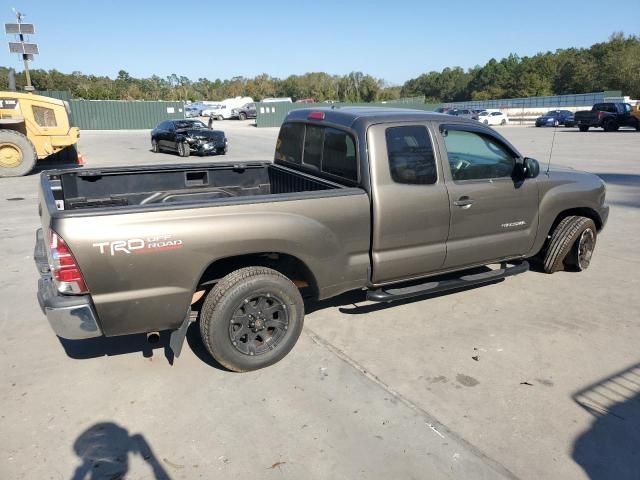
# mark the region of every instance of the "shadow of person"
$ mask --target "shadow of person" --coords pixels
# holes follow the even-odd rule
[[[582,390],[573,395],[573,399],[596,418],[588,429],[575,440],[572,455],[574,461],[579,464],[591,480],[640,480],[640,364],[636,364]]]
[[[129,469],[129,454],[139,455],[148,464],[152,471],[154,480],[170,480],[170,476],[158,461],[149,445],[141,434],[130,435],[127,430],[111,422],[103,422],[92,426],[78,436],[73,446],[74,452],[78,455],[82,462],[73,473],[71,480],[81,480],[118,479],[125,478]]]

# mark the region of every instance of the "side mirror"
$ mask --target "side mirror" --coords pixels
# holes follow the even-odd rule
[[[525,178],[535,178],[539,175],[540,169],[539,162],[533,158],[525,157],[523,161],[524,172]]]

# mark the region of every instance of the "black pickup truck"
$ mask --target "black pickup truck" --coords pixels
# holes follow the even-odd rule
[[[591,127],[598,127],[602,128],[606,131],[616,131],[621,127],[632,127],[640,132],[640,120],[632,115],[632,108],[630,104],[622,103],[604,102],[606,103],[598,103],[593,106],[591,110],[579,111],[575,113],[574,120],[580,131],[585,132]]]

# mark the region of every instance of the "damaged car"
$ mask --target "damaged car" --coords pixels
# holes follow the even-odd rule
[[[187,157],[192,153],[194,153],[202,156],[214,154],[225,155],[228,150],[228,141],[223,131],[210,129],[202,122],[198,120],[185,119],[183,120],[166,120],[157,125],[151,132],[151,148],[154,153],[158,153],[162,151],[168,151],[177,152],[180,157]]]

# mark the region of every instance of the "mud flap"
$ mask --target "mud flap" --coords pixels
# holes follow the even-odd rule
[[[175,357],[179,357],[182,349],[188,328],[191,322],[191,311],[192,310],[188,309],[185,317],[182,324],[178,329],[173,331],[170,336],[169,346],[173,352]]]

